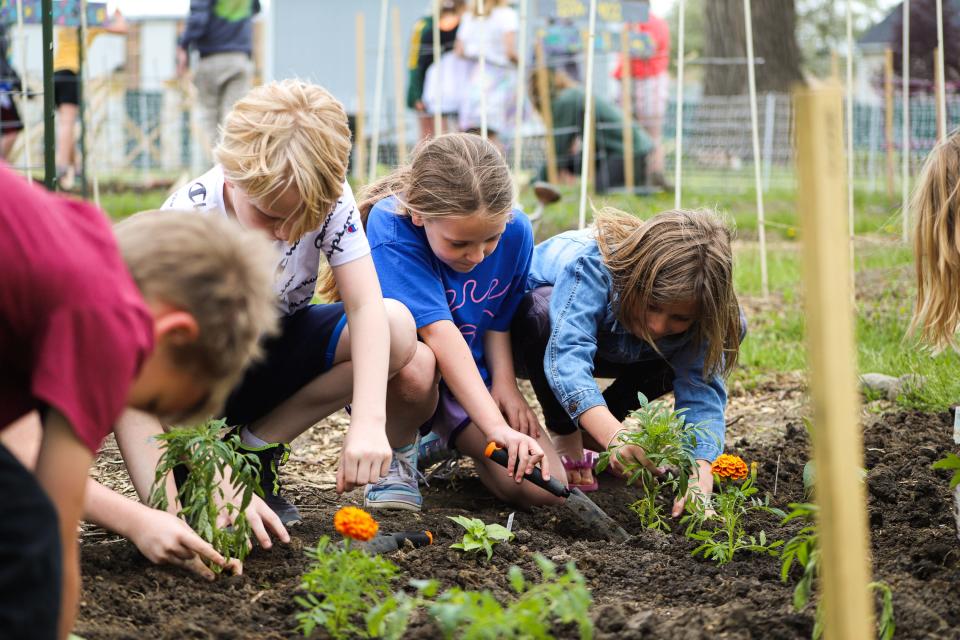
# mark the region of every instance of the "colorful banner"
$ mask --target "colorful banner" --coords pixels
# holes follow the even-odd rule
[[[53,24],[57,26],[80,26],[80,18],[81,0],[53,0]],[[86,2],[87,26],[99,26],[108,22],[107,6],[106,2]],[[24,14],[23,19],[24,23],[37,24],[41,23],[42,5],[41,0],[21,0]],[[16,24],[18,20],[17,11],[18,0],[0,0],[0,23],[7,24]]]
[[[597,4],[597,22],[646,22],[649,18],[649,0],[599,0]],[[562,20],[569,20],[586,22],[589,18],[589,0],[539,0],[538,11],[540,17]]]

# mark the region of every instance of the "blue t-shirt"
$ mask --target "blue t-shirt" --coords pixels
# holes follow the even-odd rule
[[[487,330],[508,331],[514,313],[524,293],[533,251],[533,232],[529,221],[523,212],[515,209],[495,251],[468,273],[459,273],[441,262],[431,251],[424,229],[414,224],[407,215],[396,215],[396,199],[392,197],[380,201],[372,209],[366,223],[366,231],[384,297],[399,300],[411,311],[418,329],[441,320],[450,320],[458,327],[470,348],[481,375],[487,385],[491,383],[485,360],[483,335]]]

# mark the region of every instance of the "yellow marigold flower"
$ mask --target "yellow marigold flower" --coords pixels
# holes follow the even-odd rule
[[[727,454],[722,454],[712,463],[712,472],[721,478],[726,478],[734,480],[742,480],[746,478],[748,474],[748,467],[744,460],[738,456]]]
[[[379,525],[369,513],[356,507],[349,506],[339,509],[334,518],[335,530],[345,537],[362,541],[368,541],[376,535]]]

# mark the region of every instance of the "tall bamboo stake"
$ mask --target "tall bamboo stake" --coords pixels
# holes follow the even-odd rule
[[[847,251],[850,247],[844,236],[844,197],[842,89],[833,82],[824,87],[799,89],[795,94],[797,144],[798,196],[803,242],[803,266],[811,404],[813,409],[813,443],[816,465],[816,497],[820,512],[818,528],[822,558],[821,573],[826,638],[835,640],[874,637],[872,598],[867,588],[870,573],[865,493],[861,473],[863,461],[854,339],[854,314],[851,301]]]
[[[444,84],[442,74],[442,66],[440,66],[441,51],[440,30],[440,6],[441,0],[433,0],[433,15],[432,28],[433,44],[433,64],[437,66],[439,92],[438,92],[436,109],[434,115],[434,137],[438,136],[442,134],[443,122],[443,92]]]
[[[937,139],[942,140],[946,134],[946,116],[945,87],[943,13],[942,0],[936,0],[937,45],[936,54],[936,86],[938,94],[937,100],[938,114],[938,132],[940,132]]]
[[[589,9],[587,64],[585,80],[586,84],[585,99],[585,107],[581,162],[580,196],[578,222],[578,228],[583,229],[586,225],[586,213],[587,195],[590,171],[590,151],[593,140],[592,132],[593,124],[592,118],[593,86],[593,71],[595,52],[596,22],[597,0],[591,0]]]
[[[907,244],[909,237],[910,214],[909,209],[909,190],[910,178],[909,174],[911,139],[910,122],[910,43],[909,39],[910,25],[910,0],[904,0],[903,4],[902,59],[902,137],[901,160],[901,206],[902,228],[902,241]]]
[[[553,127],[552,108],[548,76],[543,45],[543,31],[539,30],[535,44],[537,89],[541,114],[545,130],[545,148],[547,180],[555,185],[559,180]]]
[[[526,36],[528,16],[528,0],[520,0],[520,5],[517,50],[518,63],[517,74],[517,84],[515,102],[515,118],[513,148],[513,171],[515,178],[520,175],[522,152],[522,137],[524,93],[527,85],[526,74],[526,65],[527,53]]]
[[[756,91],[755,62],[753,40],[753,31],[751,5],[751,0],[743,0],[747,54],[748,76],[750,103],[755,185],[757,208],[757,221],[760,257],[761,279],[761,291],[764,298],[769,297],[769,291],[765,231],[765,219],[758,123],[758,113]]]
[[[479,58],[479,81],[481,89],[480,92],[480,122],[481,136],[484,140],[488,140],[487,101],[486,68],[486,47],[481,47]],[[484,0],[476,0],[479,14],[484,26],[484,33],[488,27],[489,21],[486,13]]]
[[[379,140],[382,121],[383,81],[385,67],[387,18],[389,0],[381,0],[378,29],[378,40],[374,101],[372,118],[373,122],[371,142],[369,177],[371,181],[376,180],[379,151]]]
[[[936,125],[936,133],[938,143],[944,139],[946,132],[945,105],[944,86],[939,79],[941,75],[942,67],[942,57],[938,46],[934,51],[934,69],[937,80],[935,83]]]
[[[31,135],[31,127],[28,115],[27,82],[21,82],[20,103],[19,107],[21,114],[24,136],[24,142],[23,146],[24,154],[24,174],[29,177],[32,177],[31,147],[30,143]],[[25,70],[27,69],[26,58],[26,34],[24,29],[23,10],[23,4],[22,0],[17,0],[18,49],[21,67]]]
[[[855,277],[855,240],[854,179],[854,108],[853,85],[853,48],[854,44],[852,26],[852,0],[847,0],[846,7],[846,36],[847,42],[846,73],[846,136],[847,174],[847,211],[849,231],[850,256],[851,292],[855,299],[856,292]]]
[[[682,160],[683,138],[683,108],[684,56],[685,20],[685,0],[678,0],[678,34],[677,57],[677,81],[675,151],[675,208],[680,208],[682,199]]]
[[[888,200],[893,200],[894,160],[894,153],[893,132],[894,124],[893,101],[893,54],[890,48],[885,49],[884,68],[885,123],[886,170],[886,191]]]
[[[395,6],[392,9],[392,43],[394,86],[394,97],[396,140],[398,153],[398,160],[401,165],[406,162],[408,152],[405,126],[406,122],[406,109],[403,91],[404,81],[402,58],[400,14],[399,7]]]
[[[365,26],[363,13],[356,13],[355,53],[357,96],[355,119],[355,135],[354,146],[356,150],[354,170],[355,179],[361,184],[365,182],[365,167],[366,157],[364,140],[365,78]]]
[[[625,23],[621,43],[621,54],[622,58],[621,73],[621,106],[623,114],[622,137],[624,152],[624,170],[626,191],[632,194],[635,184],[635,173],[632,128],[632,61],[630,56],[629,35],[629,25]]]

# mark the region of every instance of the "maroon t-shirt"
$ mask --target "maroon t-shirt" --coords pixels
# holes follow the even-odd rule
[[[92,205],[58,196],[28,182],[0,162],[0,430],[33,409],[53,407],[67,418],[79,439],[95,453],[125,407],[130,386],[153,347],[153,318],[120,255],[108,219]]]

